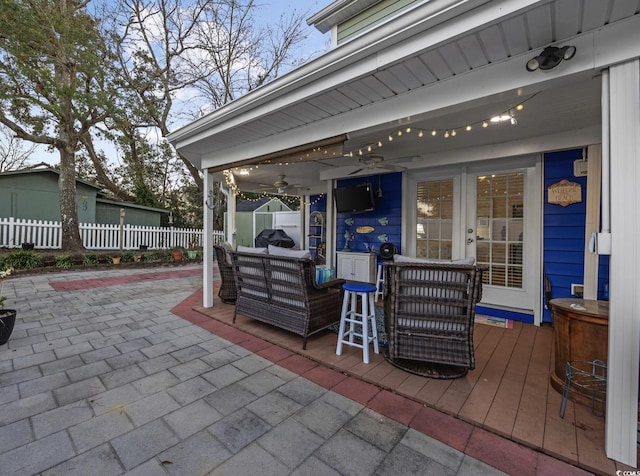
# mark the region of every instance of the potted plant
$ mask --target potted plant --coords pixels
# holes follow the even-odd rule
[[[182,249],[178,247],[177,247],[173,249],[172,253],[174,261],[181,261],[183,256]]]
[[[0,345],[6,344],[14,328],[17,311],[15,310],[4,309],[4,303],[7,297],[2,294],[5,279],[14,271],[11,267],[4,270],[0,271]]]
[[[112,255],[112,263],[115,264],[120,264],[121,259],[121,255],[118,253],[116,253]]]

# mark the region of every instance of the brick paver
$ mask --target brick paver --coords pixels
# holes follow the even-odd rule
[[[11,307],[19,310],[14,336],[0,350],[0,475],[64,474],[99,475],[141,474],[220,475],[397,474],[500,474],[499,471],[418,431],[424,424],[409,428],[406,424],[418,410],[392,411],[398,400],[368,384],[331,372],[301,357],[264,343],[255,348],[256,341],[233,329],[211,326],[190,311],[190,301],[201,294],[201,266],[193,265],[176,268],[74,272],[10,278],[4,287]],[[221,337],[189,321],[220,330]],[[244,342],[257,353],[237,344]],[[368,404],[390,416],[375,412]],[[312,380],[299,376],[306,372]]]

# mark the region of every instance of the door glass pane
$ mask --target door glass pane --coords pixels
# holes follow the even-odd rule
[[[417,208],[416,253],[418,257],[438,259],[451,259],[452,255],[453,179],[423,182],[418,183],[417,192]]]
[[[483,282],[489,285],[521,289],[523,285],[523,259],[522,255],[524,208],[524,176],[522,172],[477,177],[477,189],[476,258],[478,265],[486,267],[488,271],[483,274]]]

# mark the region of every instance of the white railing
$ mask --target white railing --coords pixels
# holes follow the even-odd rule
[[[176,247],[193,248],[202,246],[202,229],[190,229],[126,225],[80,224],[79,229],[82,242],[87,249],[137,249],[144,244],[150,249],[166,249]],[[33,243],[35,249],[60,249],[62,244],[62,230],[60,222],[11,218],[0,218],[0,247],[13,248],[19,248],[24,243]],[[214,242],[223,241],[224,233],[220,231],[213,231]]]

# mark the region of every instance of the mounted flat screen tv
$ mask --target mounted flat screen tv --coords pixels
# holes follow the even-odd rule
[[[335,188],[334,195],[337,213],[361,213],[375,210],[375,203],[371,184],[366,183],[364,184]]]

